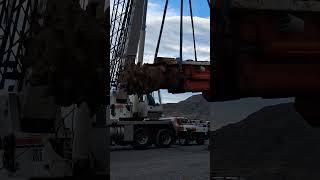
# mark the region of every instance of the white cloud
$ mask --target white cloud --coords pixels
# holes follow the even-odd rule
[[[180,20],[179,11],[173,8],[168,8],[161,41],[158,56],[177,57],[179,56],[180,30]],[[156,3],[149,3],[148,6],[147,18],[146,37],[144,60],[145,63],[152,63],[160,30],[161,23],[163,11],[163,5]],[[194,17],[194,19],[196,44],[198,60],[209,60],[210,47],[210,18]],[[194,59],[193,39],[192,35],[191,20],[190,16],[184,16],[183,19],[183,32],[184,36],[183,41],[183,59]]]

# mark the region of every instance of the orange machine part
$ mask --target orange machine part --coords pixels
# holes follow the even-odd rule
[[[185,64],[184,66],[183,64],[184,88],[187,93],[188,92],[201,92],[210,91],[210,64],[198,66],[200,65]]]

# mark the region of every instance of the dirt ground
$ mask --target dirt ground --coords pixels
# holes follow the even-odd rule
[[[146,150],[133,150],[130,148],[116,148],[111,153],[111,180],[209,180],[209,166],[210,168],[208,145],[203,145],[181,146],[175,145],[171,148],[167,148],[161,149],[153,148]]]

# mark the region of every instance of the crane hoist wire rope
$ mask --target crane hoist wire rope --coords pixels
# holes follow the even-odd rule
[[[157,44],[155,52],[154,61],[156,60],[158,56],[159,48],[162,36],[165,20],[168,7],[168,4],[169,0],[166,0],[161,23],[159,36],[158,37]],[[182,62],[182,52],[183,40],[182,42],[183,36],[183,0],[181,0],[181,4],[180,21],[180,59],[179,63],[181,66]],[[196,45],[194,29],[193,13],[192,6],[192,2],[193,1],[189,0],[189,5],[191,21],[193,38],[193,42],[195,58],[195,61],[197,61]]]
[[[195,61],[197,61],[196,45],[195,37],[194,28],[193,14],[192,9],[192,0],[189,0],[189,5],[191,20],[192,29],[193,37],[194,49]]]

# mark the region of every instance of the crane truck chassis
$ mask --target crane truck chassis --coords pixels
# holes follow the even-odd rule
[[[112,140],[118,145],[124,146],[129,145],[133,146],[133,148],[138,149],[144,149],[151,146],[153,143],[157,147],[162,148],[169,147],[175,142],[176,138],[176,132],[171,121],[150,120],[148,121],[122,121],[116,122],[110,125],[111,129],[110,130],[110,135]]]
[[[159,148],[170,147],[175,140],[175,134],[176,132],[172,121],[168,120],[159,120],[162,115],[162,107],[160,104],[156,104],[154,98],[150,94],[141,96],[136,104],[131,103],[136,98],[133,96],[130,97],[121,102],[117,102],[117,95],[115,90],[111,94],[111,101],[110,112],[106,115],[110,117],[110,120],[106,122],[110,130],[110,137],[113,142],[117,145],[123,146],[130,145],[137,149],[144,149],[154,144]]]
[[[208,127],[207,123],[191,123],[191,121],[186,118],[180,117],[157,117],[159,118],[147,119],[141,120],[133,118],[122,118],[119,120],[114,120],[108,125],[110,128],[110,137],[113,142],[117,145],[124,146],[131,145],[135,149],[145,149],[153,145],[159,148],[168,148],[173,144],[177,142],[181,145],[187,145],[194,141],[199,145],[203,145],[208,138]]]
[[[209,127],[208,127],[207,123],[196,123],[192,122],[186,118],[181,118],[179,119],[180,121],[183,120],[188,122],[182,123],[181,122],[178,124],[182,124],[178,127],[177,135],[178,143],[181,145],[189,145],[190,143],[195,141],[198,145],[203,145],[205,142],[205,140],[208,140],[208,131]]]
[[[110,114],[106,114],[110,116],[110,121],[106,123],[110,129],[110,137],[112,141],[116,144],[121,146],[130,145],[137,149],[144,149],[154,144],[158,147],[162,148],[165,147],[170,147],[175,140],[175,130],[172,121],[168,120],[160,121],[159,119],[162,113],[162,106],[154,104],[150,104],[147,98],[145,98],[144,101],[140,101],[137,105],[139,110],[140,110],[138,114],[133,112],[133,104],[129,103],[112,103],[110,109]]]

